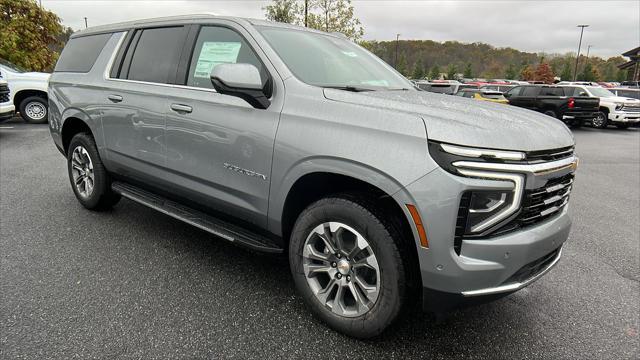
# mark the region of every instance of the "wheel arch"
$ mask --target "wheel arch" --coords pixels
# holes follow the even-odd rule
[[[97,136],[96,127],[98,123],[82,110],[73,108],[69,108],[63,113],[59,134],[61,149],[66,156],[69,144],[74,135],[80,132],[87,132],[91,134],[96,142],[99,150],[101,145],[97,142],[101,139]]]
[[[33,96],[43,97],[46,100],[48,100],[48,95],[46,91],[30,89],[26,89],[22,90],[19,90],[13,97],[13,102],[17,110],[20,106],[22,101],[27,98]]]
[[[393,193],[362,179],[370,179],[366,177],[357,178],[343,173],[324,171],[313,171],[301,175],[290,187],[283,202],[279,224],[279,231],[282,235],[284,249],[288,249],[291,232],[300,213],[310,204],[327,196],[334,194],[349,192],[369,195],[371,199],[385,214],[389,214],[388,219],[395,225],[402,236],[400,245],[406,249],[411,259],[411,273],[409,277],[411,284],[421,284],[416,239],[413,223],[405,206],[397,201]]]

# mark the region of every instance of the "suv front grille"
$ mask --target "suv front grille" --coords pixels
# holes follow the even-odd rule
[[[621,108],[622,111],[629,112],[640,113],[640,106],[632,106],[626,105]]]
[[[573,155],[574,151],[574,146],[550,150],[536,151],[526,153],[526,161],[532,163],[539,162],[543,162],[554,161],[569,157]]]
[[[529,190],[525,191],[522,210],[516,220],[520,227],[531,225],[542,221],[552,216],[563,208],[568,203],[569,197],[573,182],[574,177],[573,173],[561,177],[549,180],[545,186],[537,189]]]
[[[10,99],[9,89],[7,85],[3,84],[1,84],[0,87],[0,103],[8,102]]]

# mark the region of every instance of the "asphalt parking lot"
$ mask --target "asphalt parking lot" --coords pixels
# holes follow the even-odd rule
[[[82,208],[73,195],[67,177],[65,160],[53,145],[46,125],[28,125],[16,121],[0,125],[0,358],[215,358],[366,358],[370,359],[403,358],[634,359],[639,358],[640,266],[640,129],[618,130],[576,129],[575,133],[581,164],[570,203],[574,226],[558,267],[525,290],[493,303],[457,311],[443,323],[437,325],[429,314],[416,314],[375,340],[357,341],[331,331],[312,316],[295,293],[285,260],[256,254],[225,243],[204,232],[125,199],[108,213],[93,213]]]

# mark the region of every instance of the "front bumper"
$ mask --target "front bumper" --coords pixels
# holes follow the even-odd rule
[[[633,123],[640,122],[640,112],[633,112],[615,111],[611,111],[608,116],[609,122],[620,123]]]
[[[8,120],[14,117],[15,113],[15,106],[12,104],[4,104],[0,105],[0,121]]]
[[[466,190],[491,189],[510,189],[514,185],[506,181],[469,178],[453,175],[439,168],[405,188],[417,204],[423,220],[429,242],[429,248],[418,247],[418,257],[424,293],[424,310],[438,312],[445,311],[466,303],[490,300],[518,290],[532,283],[551,269],[557,262],[560,257],[559,252],[548,265],[524,278],[513,280],[514,276],[526,266],[560,249],[568,237],[571,223],[566,206],[555,215],[539,223],[525,228],[500,235],[481,239],[463,239],[459,256],[454,249],[455,227],[461,196]],[[526,179],[526,189],[537,189],[547,176],[551,178],[557,174],[546,174]],[[561,171],[573,171],[569,169]]]

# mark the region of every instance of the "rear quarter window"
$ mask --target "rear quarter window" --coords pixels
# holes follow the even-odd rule
[[[99,55],[112,34],[102,34],[78,37],[70,39],[64,48],[53,72],[76,72],[85,73],[90,71]]]

